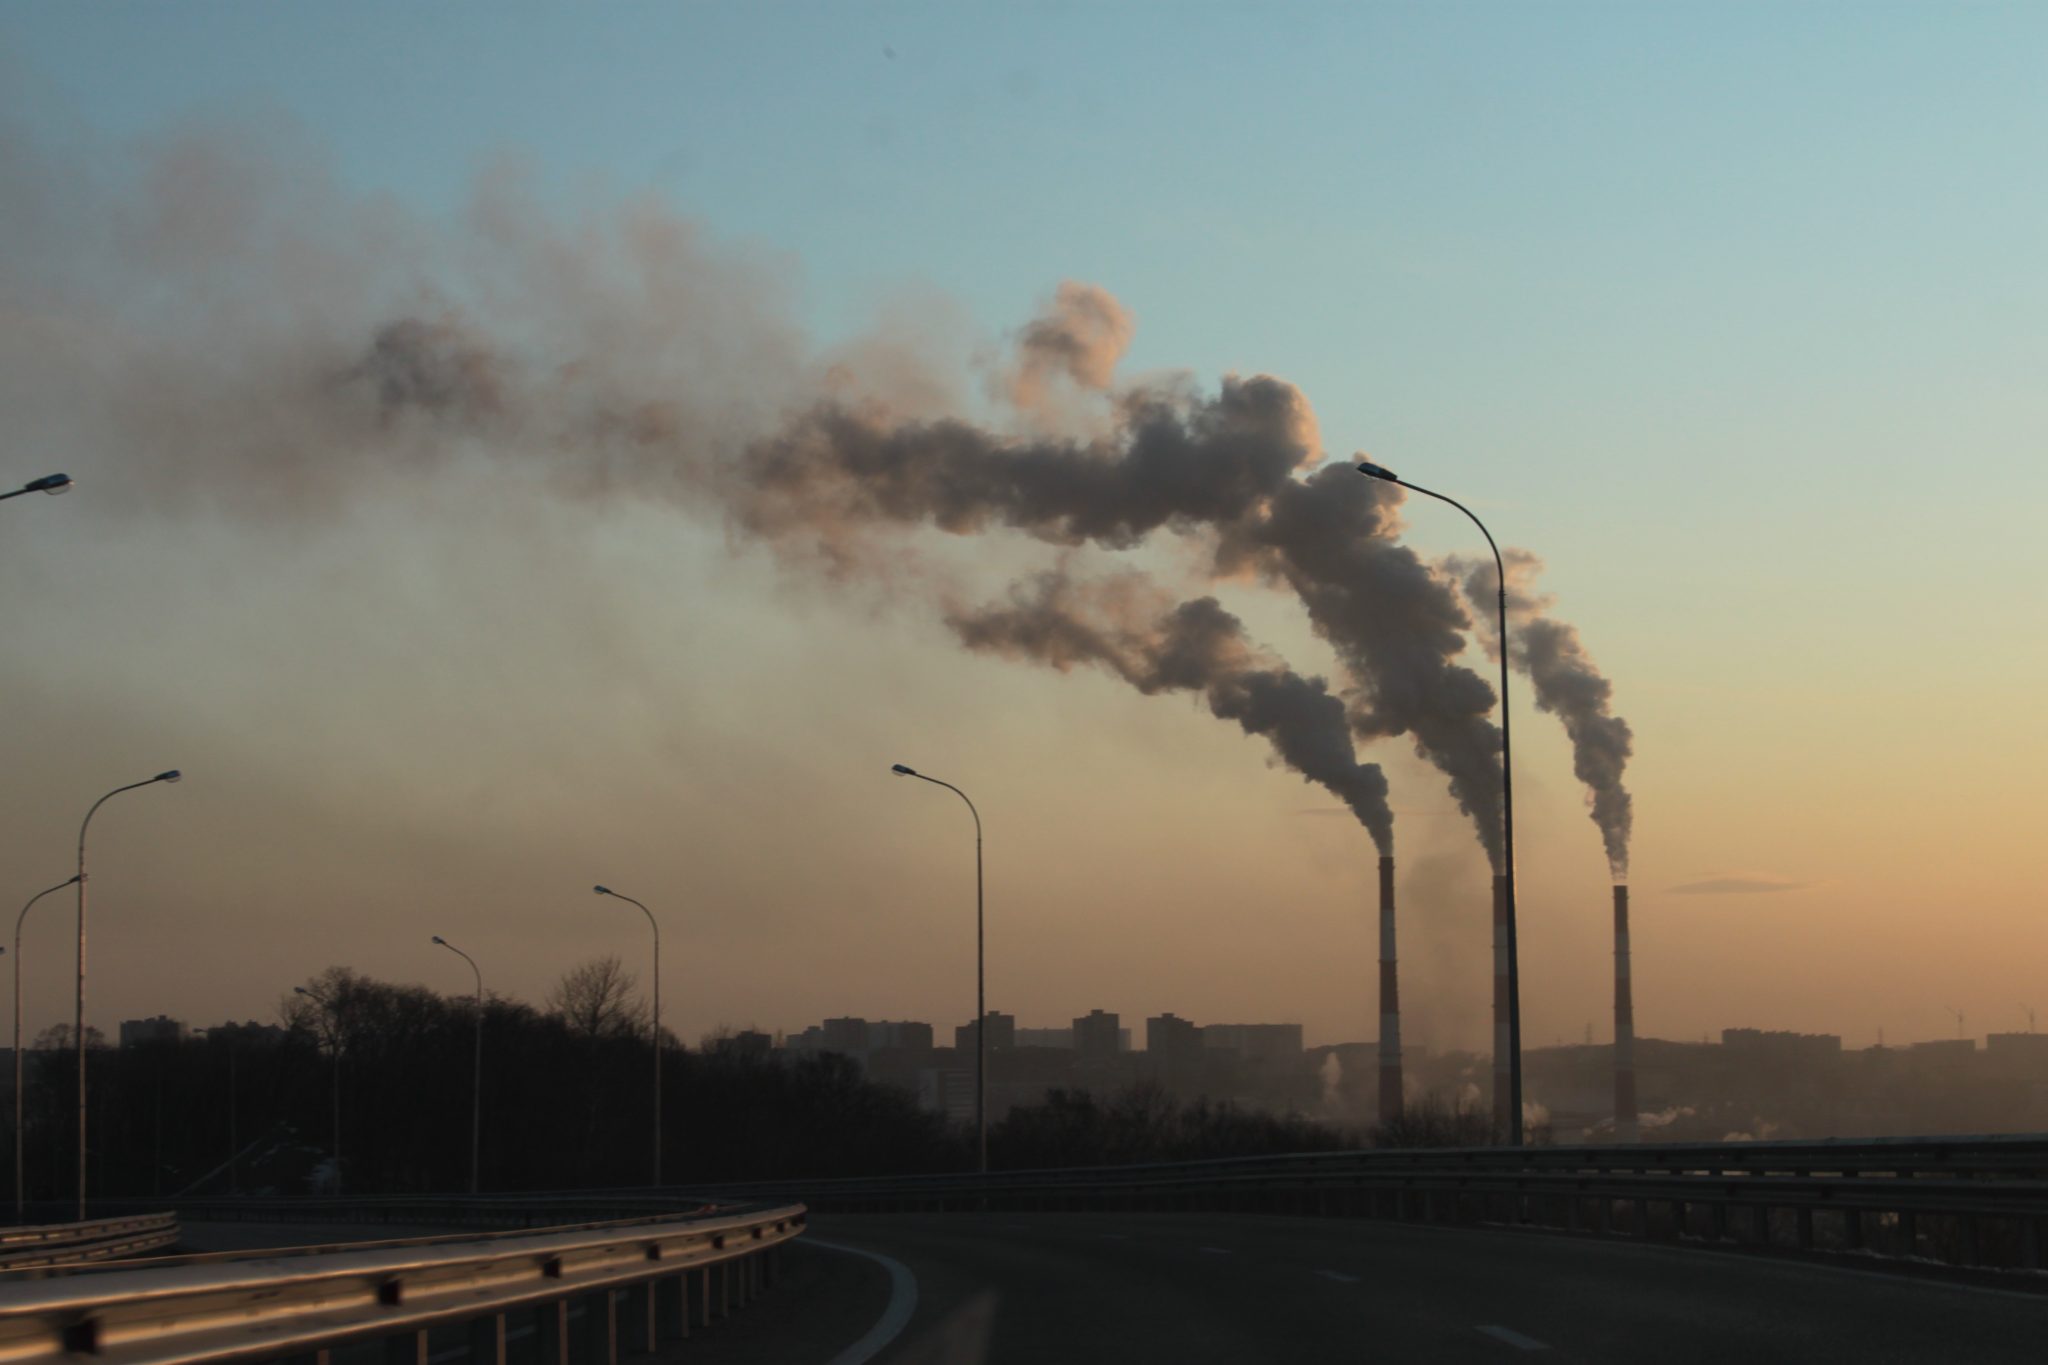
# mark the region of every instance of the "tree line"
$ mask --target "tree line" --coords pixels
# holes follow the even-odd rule
[[[378,980],[335,966],[283,995],[277,1024],[225,1024],[191,1039],[146,1041],[114,1049],[89,1030],[90,1192],[112,1198],[331,1193],[391,1194],[464,1191],[469,1186],[477,1001]],[[651,1180],[652,1058],[646,1011],[616,958],[599,958],[567,972],[541,1007],[488,994],[482,1002],[480,1188],[501,1191],[638,1186]],[[855,1060],[835,1053],[750,1052],[720,1033],[690,1050],[666,1034],[661,1055],[665,1179],[672,1184],[889,1175],[971,1169],[973,1137],[966,1126],[922,1110],[907,1090],[866,1080]],[[990,1127],[990,1164],[1008,1169],[1246,1156],[1384,1145],[1481,1144],[1493,1136],[1481,1115],[1424,1104],[1398,1127],[1360,1132],[1297,1114],[1276,1115],[1209,1100],[1181,1101],[1150,1085],[1100,1098],[1066,1089],[1010,1111]],[[46,1030],[27,1055],[22,1109],[29,1200],[63,1200],[75,1189],[76,1075],[68,1025]],[[12,1167],[12,1124],[3,1135]]]

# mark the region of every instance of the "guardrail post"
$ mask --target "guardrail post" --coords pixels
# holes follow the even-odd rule
[[[720,1307],[719,1316],[721,1320],[729,1318],[732,1308],[732,1262],[726,1261],[719,1264]]]
[[[617,1365],[619,1354],[619,1340],[617,1307],[618,1297],[617,1290],[605,1289],[590,1297],[586,1305],[584,1338],[588,1346],[574,1365]],[[419,1365],[429,1365],[424,1357]]]
[[[686,1271],[670,1279],[656,1282],[655,1294],[657,1298],[672,1298],[676,1309],[675,1318],[680,1339],[689,1339],[691,1326],[689,1276]],[[669,1286],[673,1286],[673,1295],[666,1293]]]
[[[2021,1261],[2023,1267],[2030,1270],[2042,1269],[2043,1259],[2044,1219],[2037,1217],[2024,1217],[2020,1219]]]
[[[1854,1209],[1843,1210],[1843,1233],[1844,1249],[1852,1251],[1861,1249],[1864,1244],[1864,1236],[1861,1211]]]
[[[470,1365],[507,1365],[507,1342],[506,1319],[504,1313],[492,1313],[471,1321],[468,1328]]]
[[[1798,1246],[1803,1250],[1813,1250],[1815,1243],[1813,1209],[1809,1206],[1801,1206],[1796,1211]]]
[[[427,1332],[421,1329],[384,1338],[384,1359],[387,1365],[428,1365],[429,1358]]]
[[[1903,1256],[1912,1256],[1916,1254],[1917,1246],[1917,1226],[1915,1214],[1909,1210],[1901,1210],[1897,1216],[1897,1224],[1899,1239],[1899,1248],[1896,1254]]]
[[[540,1365],[569,1365],[571,1353],[570,1315],[571,1303],[566,1297],[539,1305],[534,1316]]]
[[[713,1320],[711,1294],[712,1267],[707,1265],[701,1270],[700,1291],[700,1313],[699,1322],[701,1326],[709,1327]]]

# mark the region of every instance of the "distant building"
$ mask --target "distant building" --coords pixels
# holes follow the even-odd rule
[[[869,1024],[865,1019],[856,1017],[843,1017],[825,1019],[821,1025],[820,1043],[821,1049],[855,1056],[864,1054],[869,1045]]]
[[[988,1028],[988,1051],[1007,1050],[1019,1045],[1015,1016],[991,1010],[986,1016]],[[976,1047],[976,1030],[973,1022],[955,1028],[955,1048],[972,1052]]]
[[[934,1046],[934,1027],[928,1023],[913,1021],[878,1021],[870,1024],[868,1036],[870,1048],[891,1048],[919,1051],[930,1051]]]
[[[1203,1050],[1203,1028],[1169,1013],[1146,1019],[1146,1051],[1154,1058],[1161,1061],[1181,1061],[1198,1059]]]
[[[1075,1047],[1073,1028],[1069,1027],[1021,1028],[1015,1031],[1016,1045],[1021,1048],[1048,1048],[1071,1050]]]
[[[119,1042],[122,1047],[155,1043],[177,1043],[182,1041],[187,1029],[183,1022],[160,1015],[152,1018],[122,1021],[119,1026]]]
[[[1303,1026],[1299,1024],[1210,1024],[1200,1029],[1203,1048],[1234,1052],[1247,1061],[1262,1062],[1278,1062],[1298,1059],[1303,1052]]]
[[[1115,1057],[1121,1050],[1120,1016],[1116,1013],[1095,1009],[1087,1015],[1073,1020],[1072,1029],[1075,1050],[1082,1058],[1099,1057]]]
[[[975,1074],[972,1070],[937,1068],[922,1068],[917,1073],[917,1101],[920,1108],[958,1122],[970,1122],[974,1118],[976,1097]]]

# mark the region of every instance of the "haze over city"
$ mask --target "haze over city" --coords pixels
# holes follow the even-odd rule
[[[1311,1044],[1373,1037],[1376,847],[1355,813],[1208,704],[1091,656],[969,647],[978,615],[1107,581],[1090,610],[1182,603],[1213,595],[1252,646],[1367,711],[1373,694],[1290,589],[1216,557],[1219,518],[1109,544],[909,476],[913,514],[851,506],[804,458],[805,419],[829,400],[884,432],[947,419],[1005,442],[1121,451],[1143,394],[1201,426],[1239,395],[1303,454],[1293,482],[1332,465],[1426,566],[1485,555],[1468,521],[1347,473],[1354,451],[1471,505],[1581,635],[1629,729],[1636,1032],[1684,1040],[1732,1026],[1921,1039],[2026,1029],[2047,939],[2034,865],[2044,648],[2039,638],[2044,346],[2041,16],[2030,9],[1739,11],[1706,33],[1684,13],[1144,9],[1030,10],[967,19],[935,7],[695,8],[423,17],[392,43],[381,7],[243,8],[206,27],[161,10],[0,9],[0,391],[10,483],[63,469],[77,491],[5,508],[0,807],[17,902],[71,874],[79,817],[104,790],[180,766],[183,783],[126,797],[94,826],[92,1020],[274,1018],[280,996],[330,965],[466,992],[433,933],[473,951],[492,990],[537,1001],[573,963],[614,952],[643,974],[644,921],[588,889],[611,884],[662,915],[664,1019],[687,1042],[718,1026],[794,1029],[837,1014],[958,1024],[971,1017],[973,830],[950,796],[889,775],[903,761],[970,791],[987,825],[990,1006],[1037,1025],[1088,1013],[1300,1022]],[[1566,732],[1517,675],[1513,711],[1524,1041],[1610,1036],[1610,866]],[[1403,732],[1357,744],[1384,771],[1401,876],[1405,1033],[1426,1049],[1489,1044],[1488,855],[1439,768]],[[29,1032],[69,1017],[71,916],[60,896],[31,915],[23,946]],[[1482,613],[1450,665],[1492,678]]]

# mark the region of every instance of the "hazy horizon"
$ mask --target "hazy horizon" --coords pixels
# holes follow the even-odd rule
[[[2048,19],[2033,11],[1516,8],[1419,11],[1018,12],[967,18],[936,7],[696,8],[486,16],[400,10],[0,8],[0,364],[8,486],[62,469],[79,487],[2,507],[5,869],[19,904],[72,872],[79,818],[105,790],[178,766],[186,780],[117,797],[93,823],[89,1018],[274,1019],[279,997],[332,964],[462,995],[471,978],[431,934],[471,952],[492,990],[538,1003],[569,965],[613,953],[647,986],[647,924],[592,883],[641,898],[662,918],[664,1020],[688,1043],[719,1025],[791,1030],[841,1014],[958,1025],[973,1015],[973,825],[952,794],[889,774],[899,761],[964,787],[987,824],[989,1006],[1037,1027],[1088,1013],[1302,1024],[1310,1047],[1376,1034],[1376,847],[1351,811],[1187,693],[1151,695],[1085,658],[1066,672],[964,647],[954,623],[1046,575],[1141,571],[1178,601],[1213,593],[1255,646],[1355,702],[1359,679],[1289,591],[1215,567],[1212,531],[1168,524],[1131,549],[1051,541],[1014,522],[766,506],[736,471],[823,398],[897,425],[964,423],[1002,443],[1105,441],[1144,394],[1208,415],[1256,375],[1299,389],[1297,483],[1359,451],[1474,507],[1504,545],[1533,552],[1632,729],[1635,1030],[1681,1041],[1728,1026],[1838,1033],[1851,1045],[2026,1030],[2048,928],[2038,913],[2040,605],[2044,327],[2037,254],[2048,203],[2029,160],[2048,119],[2029,73]],[[1564,730],[1517,674],[1512,698],[1525,1047],[1612,1037],[1609,869]],[[1403,734],[1357,745],[1385,773],[1397,856],[1405,1040],[1435,1050],[1489,1046],[1488,859],[1438,769]],[[70,893],[38,904],[24,934],[24,1035],[71,1018]],[[1027,340],[1071,281],[1110,296],[1133,326],[1032,378]],[[1424,563],[1485,552],[1455,511],[1416,497],[1381,507]],[[1495,676],[1477,631],[1453,666]]]

